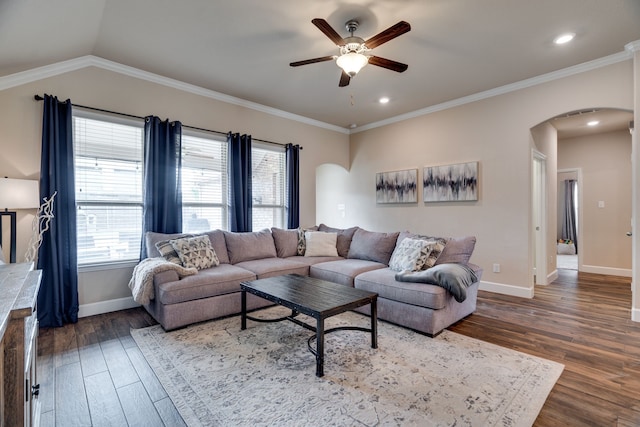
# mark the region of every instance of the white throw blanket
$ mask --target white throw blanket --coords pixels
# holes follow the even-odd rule
[[[171,270],[175,270],[179,277],[183,277],[197,274],[197,268],[187,268],[177,264],[168,261],[160,257],[148,258],[141,261],[134,269],[131,280],[128,285],[132,292],[133,297],[136,302],[144,305],[149,303],[151,299],[155,298],[153,282],[154,275],[161,272]]]

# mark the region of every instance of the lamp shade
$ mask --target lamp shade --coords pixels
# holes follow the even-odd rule
[[[39,182],[35,180],[0,178],[0,209],[34,209],[40,207],[39,196]]]
[[[350,52],[342,55],[338,57],[336,61],[337,65],[345,71],[348,75],[352,77],[356,75],[368,62],[368,58],[364,55],[359,53],[354,52]]]

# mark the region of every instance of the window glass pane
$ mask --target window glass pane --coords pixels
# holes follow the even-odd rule
[[[273,227],[283,228],[284,219],[285,185],[285,153],[283,147],[264,147],[259,145],[252,148],[252,180],[253,202],[252,224],[254,230]]]
[[[285,228],[284,219],[284,208],[278,207],[261,207],[254,205],[252,212],[252,225],[254,231],[259,231],[266,228],[276,227],[279,228]]]
[[[85,205],[79,204],[77,214],[78,244],[78,264],[86,264],[139,259],[142,230],[141,222],[142,210],[141,206]]]
[[[125,124],[107,115],[96,118],[96,114],[86,114],[79,112],[73,117],[76,199],[78,206],[77,217],[78,261],[79,265],[139,259],[142,228],[142,181],[143,123]]]
[[[226,229],[226,217],[224,214],[225,208],[221,207],[183,206],[183,232],[188,233],[198,233],[215,229]]]
[[[182,134],[182,189],[183,211],[183,232],[193,233],[217,229],[226,229],[227,165],[227,144],[226,140],[218,136],[200,133],[196,134]]]

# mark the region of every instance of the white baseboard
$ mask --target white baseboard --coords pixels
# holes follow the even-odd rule
[[[553,283],[553,281],[557,279],[558,277],[558,270],[554,270],[551,272],[552,273],[547,275],[547,283],[545,283],[545,285],[549,285]]]
[[[141,305],[133,301],[133,297],[127,297],[118,299],[103,301],[95,303],[85,304],[79,306],[79,310],[78,317],[84,317],[116,311],[137,307]]]
[[[533,288],[525,288],[517,286],[493,282],[481,281],[480,284],[479,289],[485,291],[526,298],[533,298]]]
[[[625,277],[632,277],[632,270],[630,269],[615,268],[598,266],[588,265],[580,266],[579,271],[581,272],[597,274],[618,276]]]
[[[632,308],[631,313],[631,320],[635,322],[640,322],[640,309],[636,308]]]

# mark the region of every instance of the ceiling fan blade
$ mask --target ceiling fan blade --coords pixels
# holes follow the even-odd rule
[[[384,68],[401,73],[407,70],[408,65],[395,61],[375,56],[370,56],[368,63],[377,66]]]
[[[344,87],[349,85],[351,77],[344,71],[342,71],[342,73],[340,77],[339,86],[340,87]]]
[[[411,30],[410,24],[404,21],[401,21],[396,24],[381,32],[364,42],[367,48],[372,49],[397,37]]]
[[[343,44],[343,38],[330,26],[326,20],[320,18],[316,18],[312,20],[313,24],[319,29],[330,39],[337,45],[340,46]]]
[[[294,67],[315,63],[329,61],[334,59],[334,57],[332,56],[324,56],[326,57],[322,57],[304,60],[290,63],[290,66]]]

